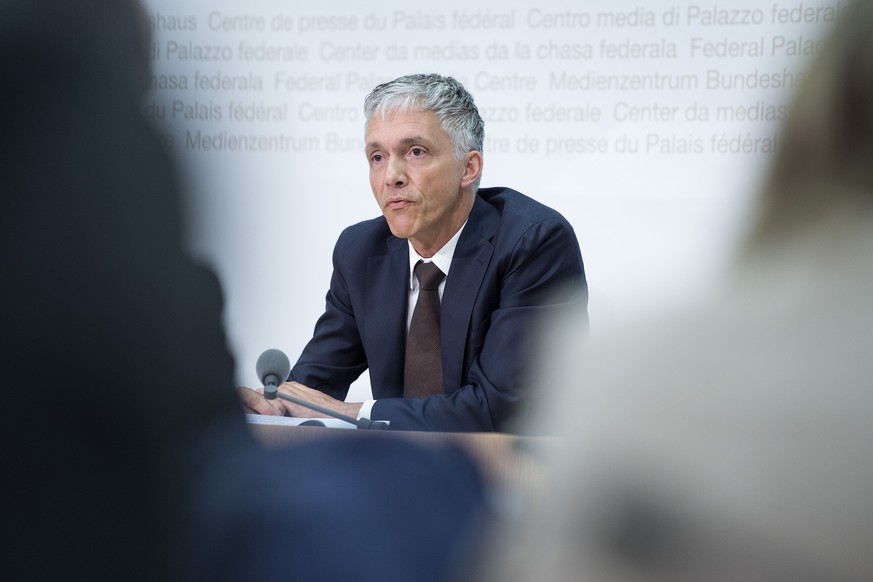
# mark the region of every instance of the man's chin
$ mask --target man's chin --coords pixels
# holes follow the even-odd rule
[[[387,215],[391,213],[386,213],[386,218],[390,230],[393,236],[400,238],[407,239],[414,235],[414,231],[408,224],[404,224],[403,221],[398,221],[396,215],[392,218]]]

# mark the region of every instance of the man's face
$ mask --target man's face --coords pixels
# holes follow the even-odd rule
[[[473,203],[472,184],[481,170],[481,153],[469,152],[462,161],[455,158],[450,138],[442,128],[435,112],[394,112],[383,118],[373,118],[369,121],[365,138],[371,188],[394,236],[409,239],[420,255],[430,257],[451,238],[467,218]]]

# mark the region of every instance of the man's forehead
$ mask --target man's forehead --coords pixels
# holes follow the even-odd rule
[[[432,141],[444,135],[448,140],[448,135],[443,129],[436,114],[431,111],[404,111],[387,114],[383,117],[372,117],[367,125],[365,138],[368,148],[372,145],[385,145],[396,142],[403,143],[418,141]]]
[[[393,109],[378,115],[374,114],[370,119],[368,123],[368,128],[374,125],[382,126],[403,123],[424,123],[428,124],[439,121],[437,114],[431,110],[409,109]]]

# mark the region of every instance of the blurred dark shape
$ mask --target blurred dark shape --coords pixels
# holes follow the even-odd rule
[[[185,253],[179,189],[173,163],[139,108],[149,84],[148,23],[139,4],[118,0],[5,1],[0,8],[0,151],[2,284],[0,290],[4,418],[3,580],[234,580],[321,579],[439,580],[446,576],[476,522],[484,493],[478,474],[468,457],[455,450],[431,450],[379,439],[333,441],[281,451],[266,451],[255,443],[244,422],[233,381],[234,365],[221,324],[222,298],[217,278]]]
[[[263,459],[247,453],[236,455],[207,480],[215,486],[198,499],[196,528],[190,537],[212,542],[187,559],[196,567],[189,579],[249,581],[253,580],[384,581],[448,582],[454,580],[470,559],[484,519],[484,499],[478,469],[460,450],[431,448],[382,434],[340,436],[281,451],[269,458],[269,470],[265,472]]]
[[[159,558],[166,554],[178,458],[185,458],[188,444],[207,437],[210,427],[221,426],[241,440],[247,436],[232,391],[233,364],[221,325],[222,298],[213,274],[193,263],[183,252],[179,193],[171,163],[139,110],[148,75],[144,20],[137,4],[105,0],[86,2],[5,2],[2,9],[2,102],[3,214],[2,361],[7,417],[3,424],[8,482],[6,522],[17,547],[27,548],[11,563],[23,580],[57,576],[98,579],[153,579],[165,566]]]

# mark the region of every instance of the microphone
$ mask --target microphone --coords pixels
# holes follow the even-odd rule
[[[265,396],[268,390],[272,390],[274,396],[267,398],[270,399],[275,398],[275,393],[280,385],[287,379],[290,373],[291,367],[289,359],[281,350],[275,349],[268,349],[261,354],[256,363],[256,372],[260,381],[265,387]]]
[[[291,368],[289,358],[279,349],[268,349],[261,354],[256,363],[256,372],[260,381],[264,386],[264,398],[271,400],[278,397],[299,405],[351,424],[360,429],[388,429],[388,423],[384,421],[374,421],[366,418],[356,419],[336,412],[330,409],[300,399],[278,391],[279,386],[288,378]]]

